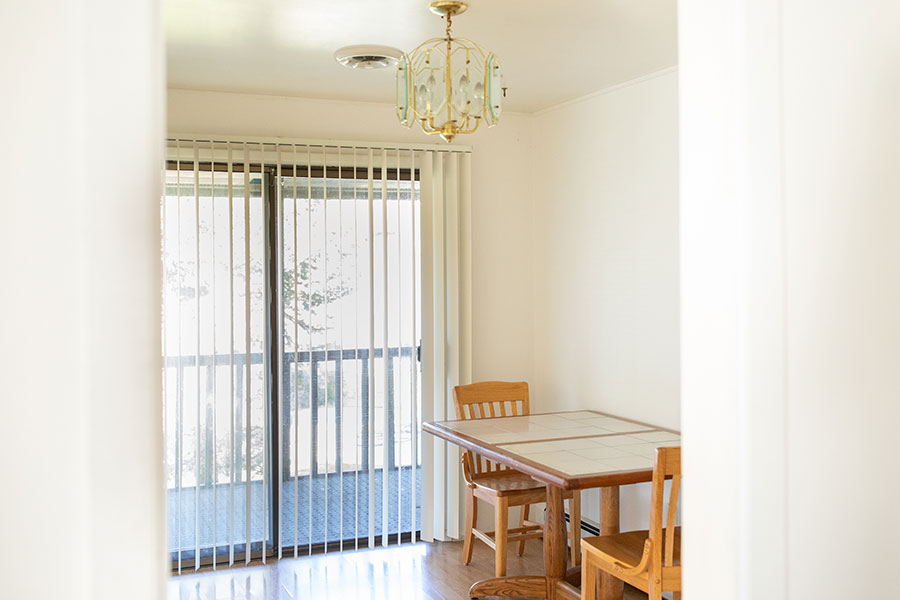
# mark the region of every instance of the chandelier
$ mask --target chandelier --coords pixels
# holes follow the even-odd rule
[[[430,3],[431,10],[446,19],[446,37],[429,39],[401,58],[397,68],[397,96],[396,111],[402,125],[409,127],[417,121],[427,135],[439,135],[449,143],[456,135],[472,133],[477,130],[482,120],[491,128],[498,123],[501,112],[503,91],[501,70],[497,57],[470,40],[451,37],[452,17],[467,10],[467,2],[452,0],[441,0]]]

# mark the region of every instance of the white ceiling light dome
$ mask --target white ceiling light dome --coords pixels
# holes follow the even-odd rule
[[[362,69],[368,70],[395,67],[399,62],[403,55],[402,51],[392,47],[377,45],[354,45],[341,48],[335,52],[334,57],[341,64],[349,68]]]

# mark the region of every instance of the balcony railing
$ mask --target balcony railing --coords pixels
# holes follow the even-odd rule
[[[330,543],[368,532],[369,517],[374,518],[375,535],[383,533],[381,486],[388,482],[388,501],[394,506],[399,500],[407,509],[389,512],[388,532],[411,531],[409,503],[415,497],[417,522],[421,482],[418,463],[413,473],[409,458],[421,453],[409,452],[406,457],[397,455],[398,435],[403,443],[417,443],[418,423],[396,423],[396,395],[408,403],[411,369],[417,369],[420,349],[412,346],[389,346],[386,368],[387,392],[384,402],[388,427],[376,422],[376,445],[383,447],[385,470],[376,464],[375,479],[370,479],[369,420],[374,417],[368,382],[372,361],[384,358],[384,348],[362,348],[288,352],[283,353],[279,437],[280,502],[280,545],[285,546]],[[185,372],[200,368],[196,375],[208,385],[216,379],[216,369],[231,369],[234,380],[234,406],[237,411],[238,434],[233,437],[236,481],[214,481],[215,469],[196,469],[190,473],[198,484],[169,486],[170,552],[181,550],[185,559],[192,557],[199,540],[202,557],[221,553],[231,545],[243,548],[248,517],[251,522],[251,541],[263,539],[262,502],[269,503],[265,513],[271,515],[274,498],[267,498],[261,479],[251,478],[251,509],[246,509],[244,416],[247,364],[263,366],[264,353],[167,356],[163,364],[171,377],[173,369],[176,385],[184,386]],[[360,418],[355,442],[362,451],[344,460],[343,402],[328,401],[329,384],[334,398],[343,398],[344,370],[353,368],[358,388],[348,395],[358,395]],[[294,466],[290,435],[297,408],[310,423],[309,436],[300,442],[305,453]],[[319,439],[319,409],[330,410],[327,447]],[[292,374],[302,370],[310,380],[304,382],[305,394],[297,400],[292,387]],[[211,455],[215,442],[210,437],[203,447],[207,450],[200,463],[216,464]],[[374,516],[368,514],[369,486],[377,488]],[[395,381],[402,368],[404,391],[395,395]],[[175,439],[177,456],[186,440]],[[324,449],[327,458],[320,469],[320,454]],[[321,385],[321,376],[327,371],[328,385]],[[377,391],[383,390],[385,382],[379,376]],[[332,499],[327,504],[317,496]],[[195,399],[185,400],[192,407]]]

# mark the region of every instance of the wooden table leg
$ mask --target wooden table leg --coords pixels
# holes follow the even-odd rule
[[[619,491],[618,486],[600,488],[601,500],[601,512],[600,535],[612,535],[620,532]],[[600,572],[600,600],[622,600],[624,589],[624,582],[608,574]]]
[[[555,593],[557,582],[563,580],[566,574],[567,540],[563,502],[563,489],[552,485],[546,485],[547,492],[546,511],[543,537],[545,572],[547,579],[548,598],[553,599],[557,597]]]

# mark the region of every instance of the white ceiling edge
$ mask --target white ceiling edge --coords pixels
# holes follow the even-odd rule
[[[548,106],[532,112],[508,111],[503,112],[503,116],[524,117],[536,117],[607,94],[663,76],[678,71],[678,64],[671,66],[603,87],[595,91]],[[317,98],[279,94],[268,94],[256,92],[228,91],[177,86],[168,86],[166,90],[218,94],[224,94],[263,98],[281,98],[321,104],[336,104],[348,106],[373,106],[394,107],[393,103],[354,100]]]
[[[225,94],[249,97],[266,98],[279,98],[291,100],[298,100],[311,103],[320,104],[335,104],[347,106],[388,107],[394,108],[394,103],[359,100],[336,99],[278,94],[269,94],[257,92],[229,91],[213,89],[195,88],[180,86],[167,86],[167,90],[176,91],[208,93],[213,94]],[[503,115],[522,117],[532,116],[533,113],[520,112],[516,111],[503,111]]]
[[[412,142],[394,142],[355,140],[338,138],[312,138],[288,136],[266,136],[184,132],[168,132],[166,136],[167,141],[202,142],[212,142],[217,144],[238,143],[249,143],[269,145],[287,145],[332,147],[376,149],[429,150],[443,152],[459,152],[464,153],[473,151],[472,145],[458,144],[424,143]]]
[[[678,72],[678,64],[661,69],[633,78],[601,88],[595,91],[542,108],[529,114],[531,116],[539,117],[545,114],[590,100],[594,98],[609,94],[619,90],[643,83],[669,74]]]

